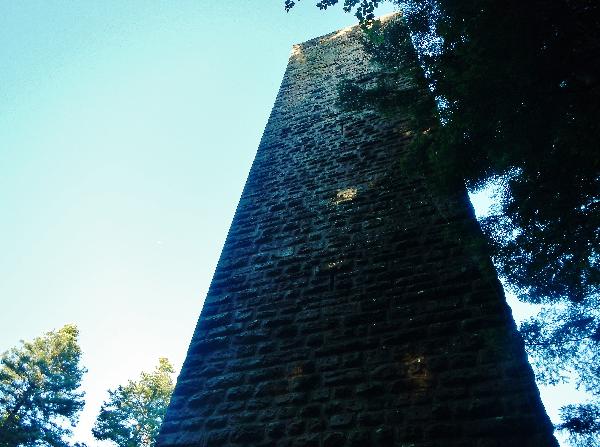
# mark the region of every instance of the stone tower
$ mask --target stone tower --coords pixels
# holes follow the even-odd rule
[[[286,72],[236,212],[158,440],[159,447],[250,446],[339,447],[397,446],[432,447],[557,446],[521,343],[491,262],[464,240],[482,237],[465,192],[437,201],[420,172],[409,172],[399,160],[412,134],[405,121],[384,118],[371,111],[344,114],[336,106],[338,81],[343,78],[366,79],[375,70],[362,50],[357,26],[294,46]]]

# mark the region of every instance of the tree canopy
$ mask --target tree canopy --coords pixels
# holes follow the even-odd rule
[[[57,331],[52,331],[29,342],[22,342],[20,347],[16,347],[4,353],[0,359],[0,446],[5,447],[28,446],[40,446],[65,447],[69,445],[67,437],[72,433],[68,426],[74,426],[77,421],[77,413],[84,407],[83,392],[78,391],[85,370],[80,364],[81,350],[77,342],[78,330],[75,325],[67,325]]]
[[[600,114],[600,4],[594,0],[518,1],[497,2],[489,0],[390,0],[401,8],[402,18],[383,25],[373,20],[379,0],[344,0],[344,10],[354,11],[365,27],[365,48],[382,68],[372,83],[341,83],[341,104],[347,108],[373,106],[390,113],[408,113],[412,118],[415,136],[407,162],[425,164],[437,174],[435,181],[441,188],[468,187],[475,190],[495,178],[503,188],[494,212],[481,222],[498,270],[524,301],[545,304],[544,311],[521,327],[539,379],[552,384],[574,374],[580,386],[600,397]],[[564,407],[561,427],[571,431],[574,444],[591,445],[600,433],[600,413],[596,404]],[[412,88],[398,88],[398,78],[412,78]],[[322,0],[316,4],[322,9],[338,4],[339,0]],[[288,11],[296,2],[285,0]]]
[[[174,386],[171,375],[174,371],[172,366],[166,358],[161,358],[155,370],[150,373],[142,372],[139,379],[135,381],[131,380],[125,385],[109,391],[109,399],[103,403],[92,432],[95,438],[101,440],[110,440],[120,447],[149,447],[153,446],[167,409]]]

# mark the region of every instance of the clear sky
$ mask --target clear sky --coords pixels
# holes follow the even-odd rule
[[[0,351],[68,323],[78,324],[87,373],[84,380],[87,402],[75,438],[96,446],[89,432],[106,390],[137,376],[141,370],[151,370],[161,355],[180,367],[241,191],[284,72],[292,45],[354,23],[356,19],[337,8],[322,13],[307,0],[286,15],[282,0],[103,1],[29,0],[0,2],[0,239]]]

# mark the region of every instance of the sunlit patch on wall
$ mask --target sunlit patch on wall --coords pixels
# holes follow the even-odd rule
[[[338,190],[335,197],[332,200],[333,204],[337,205],[341,203],[350,201],[354,200],[357,196],[358,192],[358,188],[345,188],[347,189]]]
[[[290,58],[294,58],[297,62],[304,63],[306,62],[306,57],[304,53],[302,45],[298,44],[292,45],[292,49],[290,54]]]
[[[431,380],[431,375],[426,365],[425,358],[417,355],[408,355],[404,358],[404,362],[408,378],[415,388],[427,388]]]
[[[351,32],[354,27],[348,27],[340,30],[326,37],[321,39],[320,42],[322,44],[339,38],[344,36],[350,32]]]

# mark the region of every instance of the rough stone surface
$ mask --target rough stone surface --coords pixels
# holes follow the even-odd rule
[[[299,447],[402,446],[424,447],[557,446],[516,329],[491,263],[468,242],[481,235],[465,193],[440,200],[428,189],[424,173],[410,172],[398,161],[412,135],[404,121],[391,122],[373,112],[341,113],[336,106],[337,83],[342,77],[367,79],[373,68],[360,49],[356,27],[294,46],[283,82],[247,181],[158,440],[158,446],[295,446]]]

